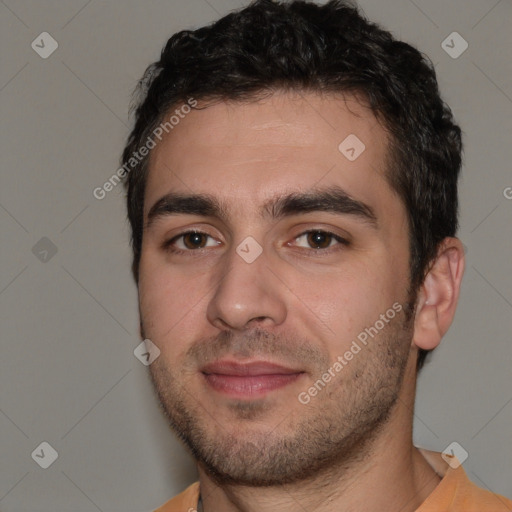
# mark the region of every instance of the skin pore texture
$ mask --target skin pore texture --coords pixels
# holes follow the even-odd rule
[[[418,348],[434,349],[453,319],[464,266],[462,244],[455,238],[446,239],[416,298],[416,309],[409,309],[409,242],[406,208],[385,179],[388,135],[369,109],[355,98],[308,92],[279,92],[254,102],[219,102],[188,114],[151,153],[145,199],[139,294],[142,334],[160,348],[161,354],[150,366],[151,376],[165,415],[198,461],[204,512],[292,510],[338,511],[415,511],[441,479],[411,442]],[[352,133],[365,144],[365,150],[351,162],[337,147]],[[304,195],[309,199],[318,194],[318,201],[300,201],[282,209],[284,196]],[[206,196],[220,207],[201,207],[184,196]],[[343,209],[326,208],[330,194],[342,194]],[[374,329],[363,345],[360,334],[373,325]],[[253,260],[242,257],[257,250],[262,252]],[[311,399],[305,403],[297,397],[305,391]]]

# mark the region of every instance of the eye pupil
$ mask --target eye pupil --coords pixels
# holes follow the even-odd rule
[[[331,235],[320,231],[312,232],[308,233],[308,243],[313,246],[317,248],[325,248],[329,246],[331,241]]]
[[[188,233],[183,236],[184,245],[191,249],[195,249],[204,247],[205,243],[205,236],[201,233]]]

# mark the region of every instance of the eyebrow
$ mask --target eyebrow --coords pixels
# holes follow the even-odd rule
[[[377,218],[373,209],[363,202],[352,197],[340,187],[333,186],[326,188],[317,188],[307,192],[294,192],[272,198],[263,205],[261,213],[263,217],[269,217],[273,220],[278,220],[286,217],[314,212],[325,212],[343,215],[348,215],[368,224],[373,228],[378,229]],[[185,214],[207,217],[216,217],[227,222],[229,209],[225,203],[221,202],[216,198],[208,194],[195,194],[169,193],[158,200],[150,209],[145,227],[147,230],[158,219],[169,216]]]

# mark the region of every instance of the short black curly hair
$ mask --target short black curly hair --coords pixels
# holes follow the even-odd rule
[[[387,181],[404,203],[408,214],[410,247],[410,293],[414,297],[436,255],[439,244],[446,237],[455,235],[458,227],[458,201],[457,184],[462,158],[461,130],[455,123],[450,109],[441,99],[434,69],[430,60],[410,45],[394,39],[391,34],[365,18],[354,5],[342,0],[332,0],[323,5],[305,1],[256,0],[241,10],[231,13],[212,24],[192,31],[184,30],[172,36],[163,49],[160,60],[148,67],[136,90],[135,122],[122,155],[124,168],[134,153],[141,147],[170,110],[191,99],[249,101],[277,90],[318,91],[362,95],[390,135]],[[126,180],[128,216],[132,228],[133,272],[137,282],[143,231],[143,212],[148,155],[131,169]],[[427,351],[421,350],[418,357],[418,368],[422,367]]]

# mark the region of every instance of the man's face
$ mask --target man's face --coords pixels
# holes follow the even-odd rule
[[[356,456],[389,416],[402,385],[405,365],[412,360],[411,329],[403,314],[408,300],[409,270],[408,232],[405,208],[384,177],[388,136],[369,110],[352,98],[306,94],[279,93],[257,103],[220,103],[188,114],[152,152],[145,198],[144,227],[139,287],[143,335],[159,347],[161,354],[149,368],[163,408],[181,437],[191,446],[202,467],[220,481],[260,485],[293,482]],[[352,134],[366,145],[362,154],[353,137],[339,149],[339,144]]]

